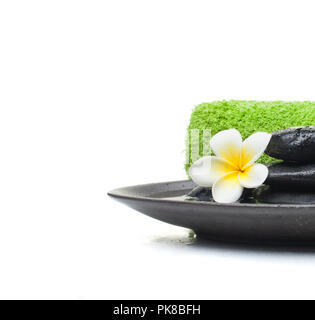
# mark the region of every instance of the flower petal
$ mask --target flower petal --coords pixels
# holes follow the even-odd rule
[[[192,179],[197,185],[207,187],[212,187],[213,183],[220,177],[235,170],[234,167],[229,164],[222,159],[214,156],[206,156],[198,160],[191,166],[189,170],[189,174]]]
[[[244,169],[252,164],[261,157],[267,147],[269,143],[271,138],[271,134],[263,132],[257,132],[249,137],[244,141],[242,145],[241,160],[241,168]]]
[[[238,200],[241,196],[244,188],[240,184],[238,178],[238,172],[232,172],[218,179],[214,184],[212,190],[212,194],[213,198],[216,202],[225,203],[232,203]]]
[[[242,147],[242,138],[239,132],[235,129],[230,129],[228,130],[222,131],[213,136],[210,141],[210,145],[215,154],[219,157],[225,160],[235,166],[235,168],[239,168],[240,159],[240,155]]]
[[[268,169],[265,165],[259,164],[255,164],[249,167],[246,168],[244,172],[240,172],[238,178],[239,181],[242,186],[246,188],[256,188],[262,185],[265,181],[268,175]]]

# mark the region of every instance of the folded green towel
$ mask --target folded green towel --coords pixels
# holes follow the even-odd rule
[[[208,139],[203,139],[203,133],[205,129],[211,130],[211,135],[226,129],[234,128],[238,130],[244,139],[258,131],[267,132],[271,133],[277,130],[299,126],[315,126],[315,102],[307,101],[302,102],[296,101],[292,102],[278,101],[254,101],[233,100],[229,101],[216,101],[209,103],[204,103],[196,106],[192,113],[188,130],[186,149],[186,171],[190,167],[195,157],[192,153],[193,147],[199,144],[199,157],[210,153],[209,149],[202,153],[205,145],[205,149],[208,143]],[[274,159],[264,154],[258,162],[268,163],[274,160]],[[196,129],[200,131],[196,135]]]

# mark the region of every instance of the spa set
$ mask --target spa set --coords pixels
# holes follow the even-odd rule
[[[278,244],[315,244],[315,102],[259,101],[227,100],[199,104],[192,112],[186,138],[186,169],[188,180],[141,185],[117,189],[109,192],[110,196],[138,211],[159,220],[193,230],[197,237],[219,241]]]

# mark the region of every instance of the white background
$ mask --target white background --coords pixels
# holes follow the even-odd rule
[[[315,298],[315,249],[291,248],[282,249],[254,248],[195,242],[189,239],[187,231],[146,217],[108,198],[106,194],[110,189],[133,184],[185,179],[184,164],[184,138],[191,111],[198,103],[220,99],[254,99],[315,100],[315,82],[314,1],[252,1],[123,0],[97,1],[19,1],[0,1],[0,298],[60,299],[169,298],[243,299],[248,298]]]

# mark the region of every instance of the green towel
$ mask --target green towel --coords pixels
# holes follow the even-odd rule
[[[291,102],[281,101],[252,101],[234,100],[224,101],[216,101],[209,103],[203,103],[195,107],[192,113],[186,139],[186,163],[185,167],[187,171],[196,157],[196,145],[198,157],[210,154],[209,143],[209,129],[212,136],[220,131],[232,128],[238,129],[244,139],[254,133],[259,131],[272,133],[274,131],[287,128],[299,126],[315,126],[315,102],[307,101],[302,102],[298,101]],[[275,159],[264,154],[258,162],[265,163],[269,163]]]

